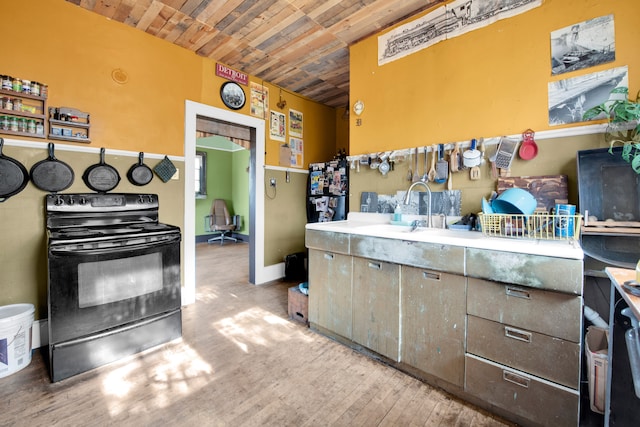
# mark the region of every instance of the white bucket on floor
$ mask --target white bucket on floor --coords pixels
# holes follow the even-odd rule
[[[32,327],[35,310],[33,304],[15,304],[0,307],[0,378],[7,376],[27,366],[31,362],[32,348]]]

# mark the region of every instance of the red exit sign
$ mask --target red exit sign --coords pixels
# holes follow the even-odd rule
[[[234,70],[220,63],[216,63],[216,75],[241,84],[246,85],[248,84],[248,74],[244,73]]]

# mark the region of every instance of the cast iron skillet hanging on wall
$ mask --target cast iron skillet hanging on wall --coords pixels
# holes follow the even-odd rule
[[[55,158],[54,151],[54,143],[48,143],[48,158],[40,161],[33,165],[30,171],[31,179],[34,185],[41,190],[54,193],[64,190],[71,186],[74,180],[74,171],[69,165]]]
[[[2,150],[4,143],[4,139],[0,137],[0,202],[3,202],[7,199],[23,190],[26,186],[29,180],[29,176],[25,167],[18,161],[2,154]]]
[[[139,160],[137,164],[132,165],[127,174],[128,180],[133,184],[137,186],[143,186],[148,184],[153,178],[153,172],[148,166],[144,164],[144,153],[140,151],[139,156]]]
[[[88,167],[83,174],[83,180],[90,189],[97,192],[108,192],[115,188],[118,184],[121,178],[117,170],[113,167],[105,163],[104,159],[105,153],[105,148],[100,148],[100,162]]]

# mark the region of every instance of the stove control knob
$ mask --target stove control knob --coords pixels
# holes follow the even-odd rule
[[[148,201],[151,205],[153,202],[153,197],[152,195],[148,195]]]
[[[73,205],[75,203],[75,199],[74,201],[72,194],[71,196],[70,194],[68,202],[69,205]]]
[[[87,201],[86,201],[85,197],[80,197],[79,203],[81,204],[79,205],[85,205]]]
[[[56,198],[55,203],[54,201],[55,205],[60,205],[64,204],[64,200],[59,194]]]

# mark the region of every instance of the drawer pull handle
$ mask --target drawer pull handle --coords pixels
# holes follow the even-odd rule
[[[376,270],[381,270],[382,267],[380,263],[369,262],[368,265],[371,268],[378,269]]]
[[[530,379],[527,378],[505,370],[503,370],[503,380],[504,380],[525,388],[529,388]]]
[[[435,273],[431,272],[423,271],[423,277],[424,279],[440,281],[441,277],[442,276],[438,273]]]
[[[325,253],[324,256],[325,259],[329,260],[333,260],[334,258],[334,254],[330,253]]]
[[[505,335],[506,337],[518,340],[529,343],[531,342],[532,334],[529,332],[524,331],[506,326],[505,327]]]
[[[523,289],[516,288],[508,286],[506,286],[506,295],[525,299],[531,299],[530,292],[529,292]]]

